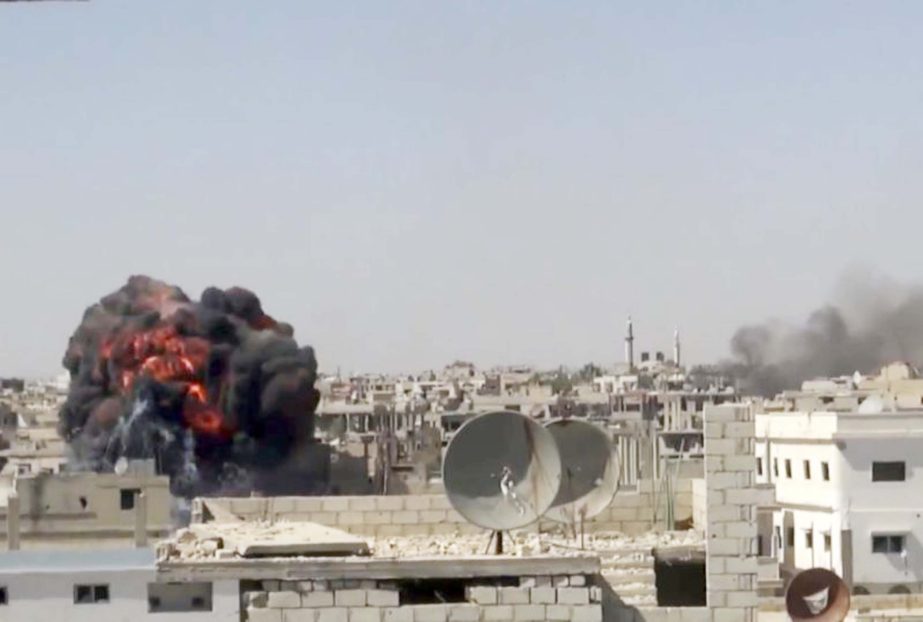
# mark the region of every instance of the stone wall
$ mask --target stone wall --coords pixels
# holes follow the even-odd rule
[[[216,498],[196,499],[193,508],[193,522],[207,521],[209,514],[216,516],[228,511],[248,520],[305,520],[336,527],[357,535],[374,536],[423,535],[466,533],[483,533],[482,529],[469,523],[453,510],[445,495],[396,495],[390,496],[278,497],[256,498]],[[655,527],[653,506],[658,497],[651,481],[641,481],[635,490],[619,491],[610,507],[586,523],[587,532],[616,531],[631,535],[645,533]],[[682,479],[677,482],[675,498],[675,515],[677,520],[688,519],[692,514],[692,480]]]
[[[246,622],[430,622],[545,621],[602,622],[601,588],[590,585],[592,578],[585,575],[565,576],[527,576],[503,580],[486,578],[458,586],[463,597],[454,602],[419,603],[419,592],[414,599],[414,584],[395,581],[364,580],[262,581],[244,594]]]

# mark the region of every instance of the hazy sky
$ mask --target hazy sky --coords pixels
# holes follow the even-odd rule
[[[826,299],[838,277],[857,266],[915,282],[923,269],[923,2],[630,3],[492,2],[127,1],[0,4],[0,374],[53,374],[85,307],[138,272],[171,281],[195,297],[208,284],[246,286],[258,292],[268,312],[295,325],[299,340],[315,346],[323,370],[420,370],[464,357],[480,364],[613,362],[621,360],[624,316],[635,316],[638,349],[669,349],[674,324],[680,324],[689,360],[707,361],[727,354],[727,340],[739,324],[772,316],[799,318]]]

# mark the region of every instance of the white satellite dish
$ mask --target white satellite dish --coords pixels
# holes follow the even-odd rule
[[[585,520],[599,514],[610,505],[618,489],[619,479],[619,467],[616,452],[607,434],[602,428],[586,421],[570,419],[560,419],[549,423],[545,426],[555,439],[562,462],[562,476],[559,491],[545,515],[552,520],[573,525],[582,525]]]
[[[456,432],[448,446],[443,463],[443,479],[446,493],[451,504],[467,521],[497,533],[498,550],[502,550],[502,532],[523,527],[535,522],[548,510],[559,491],[561,480],[561,460],[557,446],[551,433],[530,418],[515,412],[500,411],[484,414],[469,420]]]

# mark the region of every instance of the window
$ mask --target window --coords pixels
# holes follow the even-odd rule
[[[773,462],[773,472],[775,477],[779,477],[779,467],[778,460],[776,457]]]
[[[123,510],[130,510],[134,509],[136,495],[140,494],[140,489],[120,489],[120,508]]]
[[[805,546],[809,549],[813,549],[813,532],[810,530],[805,530]]]
[[[148,583],[148,604],[150,613],[182,612],[187,611],[212,611],[212,584],[208,582],[194,582],[192,583]]]
[[[86,604],[109,603],[109,585],[76,585],[74,589],[74,604]]]
[[[783,546],[782,540],[781,527],[776,526],[774,530],[775,536],[774,538],[775,542],[775,547],[778,552]]]
[[[8,604],[8,594],[6,586],[0,586],[0,606],[4,606]]]
[[[791,460],[789,459],[785,459],[785,468],[786,478],[791,479],[792,477],[792,467]]]
[[[811,478],[811,472],[810,461],[808,460],[804,460],[803,464],[804,470],[804,475],[806,480],[810,480]]]
[[[756,467],[757,475],[762,476],[763,474],[763,463],[762,458],[757,458],[756,463]]]
[[[872,467],[872,482],[898,481],[905,481],[905,464],[902,460],[901,462],[873,462]]]
[[[898,554],[903,552],[905,539],[904,535],[874,535],[872,538],[872,553]]]
[[[786,546],[790,547],[795,545],[794,540],[795,536],[794,535],[795,531],[793,527],[788,527],[786,530]]]
[[[826,461],[821,463],[822,479],[825,481],[830,481],[830,474],[829,465]]]
[[[823,536],[824,542],[824,551],[826,552],[830,552],[831,550],[832,539],[831,538],[831,534],[827,533],[826,532]]]

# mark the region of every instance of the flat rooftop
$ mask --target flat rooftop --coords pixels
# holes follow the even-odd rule
[[[152,549],[142,548],[130,549],[88,549],[55,551],[33,550],[11,551],[0,553],[0,574],[23,573],[64,573],[82,571],[114,571],[146,569],[153,570],[155,566],[156,556]]]

